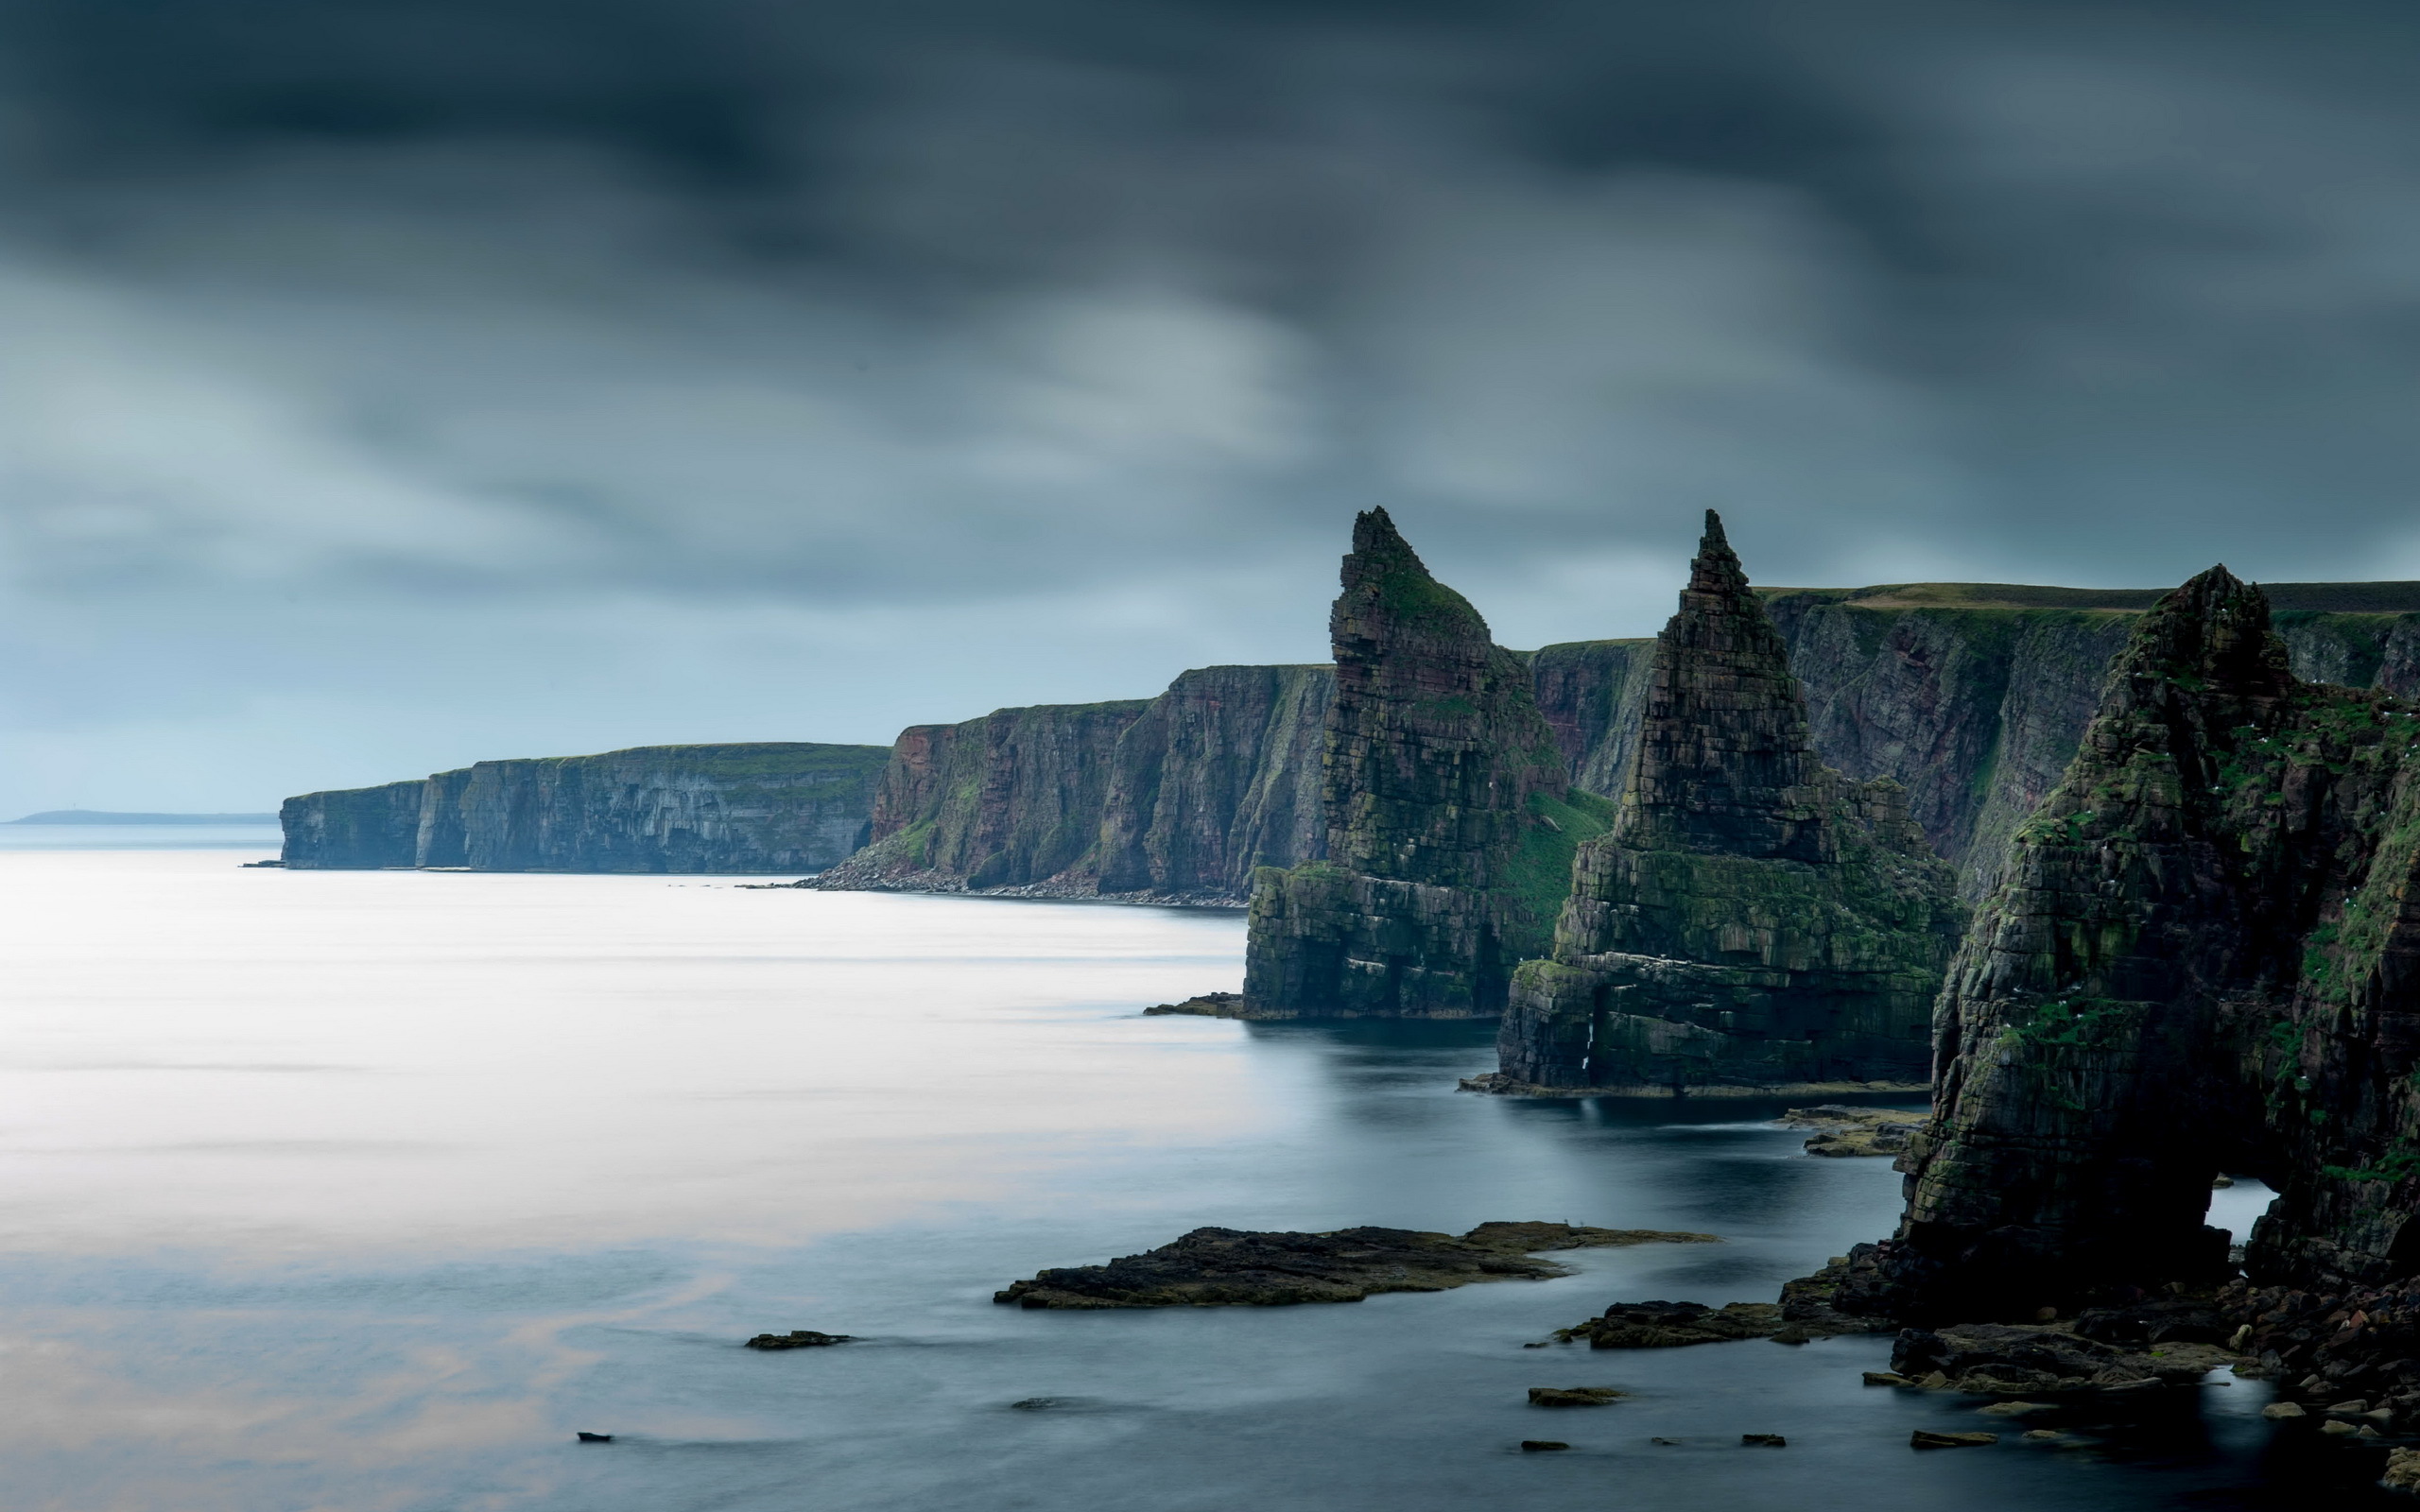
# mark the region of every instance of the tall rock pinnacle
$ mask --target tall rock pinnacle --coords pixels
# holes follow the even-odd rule
[[[1605,800],[1572,791],[1554,735],[1536,707],[1526,664],[1492,643],[1486,623],[1459,593],[1436,581],[1381,508],[1359,514],[1331,618],[1338,689],[1327,720],[1323,775],[1328,859],[1289,871],[1265,870],[1255,878],[1244,993],[1261,1013],[1467,1016],[1497,1013],[1513,962],[1543,950],[1568,878],[1570,849],[1611,818]]]
[[[1789,668],[1788,648],[1753,592],[1714,510],[1707,510],[1705,531],[1678,610],[1661,635],[1633,779],[1624,794],[1619,832],[1634,846],[1818,862],[1827,858],[1820,784],[1823,768],[1814,752],[1803,698]]]
[[[2252,1174],[2281,1192],[2248,1244],[2252,1278],[2330,1293],[2420,1272],[2420,706],[2377,692],[2298,681],[2260,593],[2220,567],[2197,576],[2141,616],[2066,777],[2017,834],[2007,868],[1961,952],[1938,1009],[1942,1066],[1933,1123],[1910,1150],[1910,1204],[1896,1239],[1863,1252],[1846,1297],[1866,1309],[1921,1320],[1999,1318],[2164,1282],[2214,1282],[2227,1272],[2226,1236],[2203,1225],[2213,1175]]]
[[[1815,760],[1803,699],[1783,644],[1710,510],[1688,586],[1656,646],[1644,725],[1613,832],[1580,848],[1551,960],[1528,961],[1514,979],[1499,1043],[1503,1084],[1570,1088],[1783,1085],[1841,1079],[1921,1081],[1927,1070],[1929,1005],[1961,925],[1951,870],[1929,851],[1893,782],[1851,782]]]

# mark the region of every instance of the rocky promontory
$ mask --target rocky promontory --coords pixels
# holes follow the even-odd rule
[[[1688,1232],[1611,1229],[1560,1224],[1498,1222],[1481,1225],[1463,1235],[1368,1227],[1321,1233],[1243,1231],[1218,1228],[1198,1228],[1167,1246],[1098,1265],[1045,1270],[996,1294],[994,1301],[1032,1309],[1087,1310],[1174,1306],[1281,1305],[1356,1301],[1382,1293],[1441,1291],[1478,1281],[1518,1279],[1540,1280],[1568,1274],[1566,1267],[1533,1257],[1552,1251],[1659,1243],[1714,1243],[1717,1236]]]
[[[757,873],[819,869],[843,858],[863,844],[875,784],[889,755],[881,747],[805,743],[756,743],[639,747],[587,756],[484,762],[414,782],[310,794],[287,799],[282,813],[285,866],[293,869],[432,868],[493,871]]]
[[[1500,1090],[1662,1089],[1875,1081],[1921,1084],[1929,1067],[1929,1005],[1962,923],[1952,874],[1907,816],[1903,789],[1888,779],[1853,782],[1820,764],[1787,651],[1712,513],[1679,610],[1657,642],[1640,735],[1612,832],[1581,845],[1549,958],[1526,961],[1514,978],[1499,1040]]]
[[[1524,662],[1494,644],[1485,622],[1462,596],[1436,580],[1381,508],[1359,515],[1330,620],[1338,687],[1326,719],[1322,799],[1327,832],[1325,860],[1255,874],[1248,933],[1244,994],[1256,1008],[1297,1016],[1458,1018],[1498,1014],[1514,963],[1544,949],[1566,889],[1573,850],[1609,822],[1610,804],[1572,787],[1556,737],[1536,706]]]

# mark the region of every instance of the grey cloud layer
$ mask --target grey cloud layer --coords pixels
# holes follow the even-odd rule
[[[900,716],[958,717],[1005,698],[1145,693],[1187,662],[1319,654],[1319,592],[1351,507],[1385,500],[1514,643],[1651,628],[1698,507],[1723,507],[1766,581],[1950,576],[2156,583],[2223,557],[2256,576],[2420,575],[2410,416],[2420,355],[2420,117],[2390,61],[2412,29],[2393,6],[1149,5],[837,6],[16,0],[0,21],[0,546],[16,726],[43,754],[0,791],[124,760],[109,741],[207,709],[228,782],[301,723],[341,722],[328,782],[529,745],[726,733],[881,738]],[[470,678],[450,702],[421,685],[432,659]],[[758,649],[721,667],[708,647],[733,636]]]

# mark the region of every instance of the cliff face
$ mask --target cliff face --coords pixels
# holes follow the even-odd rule
[[[2169,595],[2135,626],[2075,759],[2048,800],[2016,835],[2006,870],[1961,951],[1938,1009],[1936,1117],[1908,1155],[1910,1207],[1896,1238],[1860,1255],[1844,1296],[1854,1306],[1919,1320],[2007,1316],[2132,1286],[2215,1280],[2226,1265],[2224,1237],[2202,1225],[2212,1177],[2221,1170],[2256,1175],[2282,1193],[2248,1245],[2254,1280],[2335,1292],[2420,1271],[2420,709],[2384,693],[2308,683],[2294,676],[2262,594],[2216,568]]]
[[[288,867],[387,866],[597,872],[766,872],[819,869],[852,852],[864,839],[874,785],[889,755],[881,747],[767,743],[637,748],[583,757],[488,762],[418,782],[289,799],[285,814]],[[367,835],[374,814],[376,843],[338,852],[323,837],[346,823]]]
[[[1621,639],[1560,644],[1543,647],[1528,658],[1533,696],[1556,740],[1573,786],[1608,798],[1620,794],[1636,742],[1656,643],[1651,639]]]
[[[1536,706],[1524,662],[1492,644],[1485,623],[1460,594],[1435,581],[1381,509],[1360,515],[1331,618],[1336,690],[1325,722],[1322,793],[1327,858],[1288,870],[1268,868],[1256,874],[1248,934],[1245,998],[1263,1015],[1460,1017],[1497,1013],[1513,962],[1543,948],[1567,882],[1571,849],[1610,818],[1604,800],[1572,790],[1554,734]]]
[[[1929,1005],[1962,922],[1950,869],[1929,852],[1893,782],[1852,782],[1820,765],[1786,647],[1709,511],[1706,534],[1678,611],[1656,644],[1634,760],[1612,833],[1580,846],[1570,895],[1556,929],[1552,960],[1527,961],[1515,976],[1499,1044],[1504,1079],[1542,1087],[1621,1087],[1922,1079],[1927,1067]]]
[[[1116,746],[1093,873],[1102,893],[1241,898],[1259,866],[1290,867],[1323,855],[1326,831],[1321,805],[1322,732],[1337,681],[1326,666],[1226,666],[1185,672],[1120,735]]]
[[[1005,709],[955,726],[915,727],[902,735],[882,780],[873,825],[875,842],[813,884],[833,890],[1038,891],[1046,895],[1080,895],[1097,890],[1087,874],[1068,875],[1096,852],[1118,739],[1148,707],[1143,699],[1083,705],[1045,705]]]
[[[280,816],[285,840],[282,855],[286,868],[294,869],[368,869],[415,866],[424,782],[408,782],[355,790],[333,790],[285,799]]]

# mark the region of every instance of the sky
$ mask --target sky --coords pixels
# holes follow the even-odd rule
[[[898,729],[1019,703],[1148,696],[1188,665],[1325,659],[1325,610],[1355,510],[1380,503],[1509,645],[1652,632],[1670,610],[1703,508],[1720,508],[1754,581],[1824,586],[1933,579],[2161,586],[2218,560],[2263,580],[2420,577],[2420,94],[2411,87],[2420,11],[2403,1],[1402,0],[0,0],[0,814],[60,807],[233,810],[491,759],[710,739],[887,742]]]

